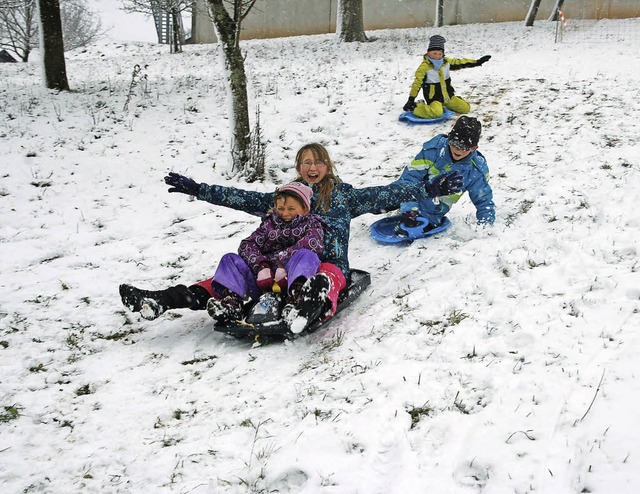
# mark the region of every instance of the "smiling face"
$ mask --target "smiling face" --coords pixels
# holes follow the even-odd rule
[[[310,184],[316,184],[322,181],[327,173],[328,164],[319,157],[314,155],[313,151],[310,149],[306,149],[301,154],[296,167],[298,172],[304,181]]]
[[[449,148],[452,156],[455,161],[458,161],[465,158],[479,147],[475,146],[468,150],[464,150],[449,144]]]
[[[275,199],[275,212],[286,222],[292,221],[297,216],[305,216],[308,211],[301,201],[289,195]]]

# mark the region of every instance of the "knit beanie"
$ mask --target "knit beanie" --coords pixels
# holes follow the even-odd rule
[[[429,45],[427,51],[436,50],[441,50],[444,54],[444,45],[446,41],[444,37],[440,35],[434,35],[430,37],[429,41]]]
[[[282,186],[277,189],[276,193],[283,192],[287,191],[298,197],[301,202],[306,206],[307,211],[311,211],[310,202],[313,193],[312,189],[308,186],[300,182],[292,182]]]
[[[481,133],[481,123],[475,118],[462,115],[464,116],[459,117],[449,134],[448,137],[449,144],[457,148],[465,151],[470,149],[478,144]]]

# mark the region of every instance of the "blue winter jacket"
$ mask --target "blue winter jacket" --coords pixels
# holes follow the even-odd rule
[[[489,175],[489,170],[484,156],[476,150],[460,161],[455,162],[451,154],[446,135],[440,134],[423,144],[422,150],[404,170],[396,183],[421,183],[427,175],[429,180],[441,173],[451,170],[458,170],[464,179],[461,193],[441,197],[436,201],[428,197],[416,202],[402,203],[401,208],[402,213],[418,207],[419,215],[426,218],[434,225],[438,225],[451,208],[463,195],[467,191],[472,202],[476,208],[476,217],[479,224],[493,224],[495,217],[495,208],[492,189],[488,181]]]
[[[335,183],[332,193],[330,206],[327,212],[318,207],[318,187],[314,184],[303,183],[312,187],[314,193],[311,200],[311,210],[326,221],[324,240],[325,247],[320,259],[338,266],[348,279],[350,271],[348,257],[348,247],[351,219],[366,213],[379,214],[398,209],[403,202],[427,199],[423,183],[394,183],[383,186],[368,187],[357,189],[343,182]],[[201,184],[196,198],[218,205],[227,207],[254,215],[262,215],[272,207],[274,194],[244,190],[225,186]]]

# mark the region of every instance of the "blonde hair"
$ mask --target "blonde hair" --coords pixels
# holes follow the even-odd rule
[[[324,146],[318,143],[311,143],[305,145],[298,150],[296,157],[296,170],[298,173],[298,179],[301,179],[300,170],[303,155],[306,151],[310,151],[316,161],[320,161],[326,164],[327,168],[326,174],[318,184],[319,192],[319,197],[317,203],[317,208],[321,208],[325,213],[329,209],[331,201],[331,194],[336,183],[341,182],[335,174],[335,165],[331,159],[327,150]]]

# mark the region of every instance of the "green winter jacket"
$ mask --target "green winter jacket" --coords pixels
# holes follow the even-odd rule
[[[436,100],[442,103],[450,100],[454,96],[455,91],[451,83],[450,75],[450,71],[479,66],[482,65],[474,59],[464,58],[454,58],[444,57],[444,63],[437,71],[425,53],[422,61],[415,74],[415,78],[410,91],[410,97],[416,98],[421,88],[427,105]]]

